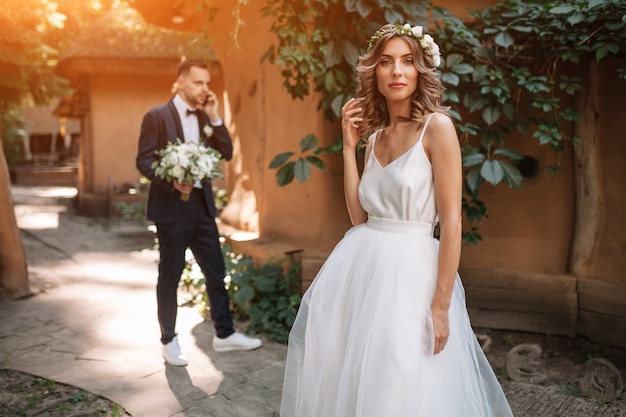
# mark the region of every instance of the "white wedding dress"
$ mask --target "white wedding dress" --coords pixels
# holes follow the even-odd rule
[[[437,218],[432,169],[421,140],[428,124],[428,119],[417,142],[404,154],[383,168],[373,152],[376,134],[371,137],[371,150],[359,185],[359,199],[368,216],[368,222],[351,228],[330,255],[305,295],[290,334],[280,417],[513,417],[498,380],[475,338],[467,313],[463,287],[457,275],[449,313],[450,336],[443,353],[432,355],[433,341],[430,305],[435,289],[437,270],[438,242],[432,235]]]

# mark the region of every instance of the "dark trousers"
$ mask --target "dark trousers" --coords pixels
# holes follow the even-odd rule
[[[177,289],[185,263],[185,250],[190,248],[205,277],[207,293],[210,305],[210,312],[218,337],[226,337],[234,333],[232,318],[229,307],[229,297],[224,285],[225,267],[219,241],[219,236],[216,224],[209,212],[201,190],[194,190],[190,196],[190,200],[184,204],[183,211],[173,223],[167,224],[156,224],[160,255],[159,272],[157,287],[157,304],[158,316],[161,332],[161,342],[167,345],[176,335],[175,329],[177,314]]]

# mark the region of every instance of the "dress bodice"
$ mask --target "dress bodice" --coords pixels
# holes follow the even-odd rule
[[[375,153],[375,143],[378,137],[378,132],[370,137],[371,146],[361,179],[358,191],[359,201],[369,216],[400,221],[421,222],[433,224],[437,221],[437,214],[432,167],[423,147],[423,137],[432,115],[425,122],[419,138],[416,143],[412,146],[402,155],[383,167],[378,160]]]

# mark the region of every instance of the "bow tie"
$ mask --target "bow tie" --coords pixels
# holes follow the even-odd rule
[[[198,116],[198,110],[196,109],[192,110],[190,109],[186,109],[186,114],[187,116],[191,115],[195,115]]]

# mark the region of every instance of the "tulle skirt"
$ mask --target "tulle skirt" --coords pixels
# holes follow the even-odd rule
[[[433,336],[430,305],[436,285],[438,241],[432,237],[432,224],[376,219],[370,219],[368,223],[351,228],[332,252],[303,298],[301,306],[290,334],[280,417],[504,417],[512,415],[506,399],[492,369],[478,343],[469,322],[462,283],[457,275],[449,314],[451,335],[443,352],[433,356]]]

